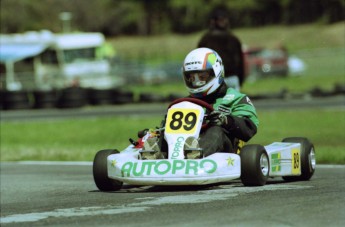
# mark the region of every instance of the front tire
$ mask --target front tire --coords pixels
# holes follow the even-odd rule
[[[301,162],[301,175],[299,176],[284,176],[283,179],[287,181],[305,181],[310,180],[310,179],[313,175],[315,171],[316,164],[315,151],[314,146],[307,138],[299,137],[290,137],[282,140],[282,142],[296,143],[300,143],[301,145],[301,158],[300,156]]]
[[[267,153],[265,149],[262,145],[247,145],[242,148],[240,153],[241,161],[241,179],[242,183],[246,186],[262,186],[266,184],[269,174],[269,161]]]
[[[95,183],[98,189],[102,191],[113,191],[120,190],[122,186],[123,182],[109,178],[108,176],[107,163],[107,157],[112,154],[115,154],[120,153],[116,150],[99,150],[95,156],[93,163],[93,175]]]

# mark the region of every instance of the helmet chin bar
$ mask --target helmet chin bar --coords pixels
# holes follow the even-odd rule
[[[189,89],[189,92],[191,96],[197,98],[201,98],[206,96],[212,93],[217,89],[214,89],[218,87],[214,86],[214,83],[210,83],[207,89],[206,90],[201,88],[197,89]]]

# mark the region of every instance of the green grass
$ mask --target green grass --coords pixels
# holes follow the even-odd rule
[[[286,89],[292,92],[305,92],[317,87],[327,90],[331,90],[336,83],[341,84],[345,84],[345,62],[344,49],[345,51],[344,38],[345,27],[343,22],[330,25],[311,24],[294,26],[271,26],[256,28],[245,28],[237,29],[233,31],[241,40],[244,45],[251,46],[274,47],[280,44],[284,44],[291,55],[295,55],[301,58],[306,64],[306,71],[300,76],[284,78],[279,78],[275,77],[260,79],[254,82],[246,81],[242,90],[245,93],[252,94],[276,92]],[[117,51],[118,56],[126,59],[142,61],[148,63],[165,63],[171,61],[175,61],[182,62],[188,52],[195,48],[203,32],[193,33],[195,34],[183,35],[178,35],[174,34],[148,37],[116,37],[108,40],[113,44]],[[180,93],[186,95],[186,90],[181,80],[174,83],[165,84],[154,86],[133,86],[125,87],[137,93],[146,92],[152,92],[166,95],[172,93]]]
[[[160,116],[152,117],[132,117],[127,117],[98,118],[88,119],[80,119],[32,122],[1,122],[1,161],[36,160],[50,160],[91,161],[98,150],[109,148],[115,148],[122,150],[129,144],[128,138],[136,138],[137,131],[147,127],[153,127],[158,126],[161,120]],[[314,143],[316,150],[318,163],[326,163],[345,164],[345,136],[344,131],[345,125],[344,110],[330,110],[319,109],[315,110],[267,111],[259,111],[260,125],[258,134],[249,143],[257,143],[265,145],[275,141],[281,141],[283,137],[298,136],[308,137]]]
[[[306,50],[322,48],[331,48],[344,47],[344,22],[329,25],[310,24],[294,26],[272,26],[253,28],[242,28],[233,30],[234,34],[239,37],[243,44],[247,46],[259,46],[271,48],[283,43],[292,54],[300,52],[302,50]],[[196,47],[199,40],[205,31],[186,35],[168,34],[157,36],[122,36],[107,39],[115,48],[119,56],[128,59],[138,59],[142,61],[165,62],[169,60],[183,61],[186,54]]]
[[[249,95],[265,94],[267,93],[278,92],[282,90],[287,90],[291,93],[303,93],[308,92],[316,88],[320,88],[326,91],[332,91],[336,84],[345,84],[345,58],[343,54],[338,51],[334,51],[334,54],[318,57],[311,57],[304,59],[307,66],[306,72],[299,76],[275,77],[274,76],[261,78],[254,81],[246,80],[242,87],[241,91]],[[133,91],[137,94],[144,93],[151,93],[164,95],[175,94],[180,94],[184,96],[188,94],[181,77],[179,81],[168,83],[153,85],[142,85],[138,86],[136,85],[126,86],[126,89]]]
[[[258,133],[250,142],[252,143],[267,144],[273,141],[279,141],[285,137],[292,137],[297,136],[310,138],[309,139],[314,143],[317,154],[317,159],[318,163],[330,163],[345,164],[345,130],[344,132],[345,124],[344,109],[338,110],[312,109],[314,110],[304,110],[272,111],[259,112],[259,119],[261,120]]]

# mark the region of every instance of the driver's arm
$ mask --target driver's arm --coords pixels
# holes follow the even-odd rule
[[[228,130],[231,135],[237,138],[246,142],[250,140],[256,133],[257,131],[257,127],[253,122],[252,120],[245,116],[241,117],[233,116],[234,115],[230,115],[226,117],[228,118],[228,123],[223,127]]]
[[[227,130],[232,136],[237,138],[246,142],[250,139],[256,134],[259,123],[256,112],[255,108],[247,96],[241,96],[238,102],[234,102],[228,105],[230,106],[224,105],[218,105],[216,112],[217,112],[213,118],[224,118],[219,120],[215,119],[211,119],[211,124],[213,120],[217,125],[221,126]],[[211,116],[213,115],[211,112]]]

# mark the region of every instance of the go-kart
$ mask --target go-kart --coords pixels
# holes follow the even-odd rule
[[[148,160],[144,158],[145,152],[156,152],[152,150],[145,150],[142,144],[152,135],[148,133],[136,142],[132,142],[127,148],[120,152],[115,149],[100,150],[95,156],[93,163],[93,174],[95,183],[99,190],[104,191],[120,190],[123,183],[135,185],[202,185],[226,182],[240,178],[242,183],[246,186],[264,186],[269,177],[281,177],[288,181],[309,180],[315,171],[316,163],[314,146],[307,138],[295,137],[286,138],[279,142],[275,142],[266,146],[255,144],[244,145],[238,153],[217,153],[197,159],[185,159],[184,144],[188,137],[199,138],[200,131],[207,127],[207,114],[213,110],[212,106],[200,100],[191,98],[182,98],[175,101],[169,105],[164,128],[158,130],[161,134],[164,129],[164,138],[168,146],[167,157],[163,159]]]

